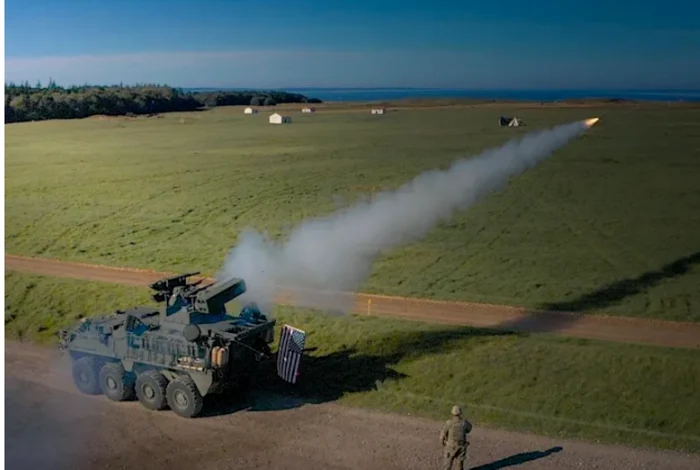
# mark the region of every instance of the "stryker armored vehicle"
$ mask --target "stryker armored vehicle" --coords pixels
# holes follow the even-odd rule
[[[246,286],[242,279],[233,278],[200,286],[203,280],[189,283],[186,278],[200,274],[195,272],[160,280],[149,286],[154,290],[153,301],[165,303],[160,309],[142,306],[117,311],[110,315],[92,318],[84,318],[71,328],[59,332],[59,349],[69,352],[73,363],[73,380],[80,391],[87,394],[103,394],[113,401],[124,401],[136,397],[144,407],[153,410],[169,408],[181,417],[195,417],[201,412],[205,395],[245,389],[261,361],[272,357],[270,346],[274,339],[275,321],[267,318],[254,304],[244,306],[238,316],[227,314],[225,304],[245,292]],[[281,349],[278,353],[278,373],[283,380],[293,383],[297,380],[305,333],[286,324],[282,332]]]

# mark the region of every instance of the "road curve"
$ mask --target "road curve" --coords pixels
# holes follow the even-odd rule
[[[377,470],[441,468],[441,449],[438,439],[441,423],[431,420],[344,407],[331,403],[312,405],[259,391],[250,406],[233,411],[231,405],[214,405],[208,416],[190,420],[178,417],[168,410],[157,412],[146,410],[137,402],[114,403],[101,396],[80,395],[72,384],[68,356],[58,356],[56,351],[24,343],[6,342],[5,365],[6,432],[5,461],[7,470],[46,468],[61,470],[133,469],[169,470],[173,468],[195,468],[205,470],[244,468],[252,470],[274,468],[295,470],[318,469],[340,470],[349,469]],[[466,468],[482,470],[515,466],[519,469],[569,470],[587,468],[624,470],[646,468],[684,470],[700,469],[700,455],[609,446],[483,428],[477,422],[471,437]]]
[[[568,336],[618,342],[638,343],[666,347],[700,349],[700,324],[687,322],[676,322],[601,315],[588,315],[564,312],[543,312],[508,306],[475,303],[442,301],[364,294],[304,292],[297,290],[285,290],[277,295],[276,302],[280,304],[303,306],[332,306],[334,302],[347,302],[355,313],[368,315],[392,317],[446,324],[491,328],[523,332],[547,332]],[[139,286],[144,286],[172,273],[71,262],[52,259],[5,255],[5,269],[42,275],[108,282]]]

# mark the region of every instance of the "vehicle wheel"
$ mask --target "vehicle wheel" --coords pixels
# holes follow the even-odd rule
[[[73,368],[72,373],[75,385],[83,393],[93,395],[100,394],[101,390],[99,382],[98,372],[98,364],[96,359],[92,357],[86,356],[76,360],[73,364]]]
[[[130,374],[126,372],[121,363],[107,363],[101,369],[99,378],[102,392],[105,396],[114,401],[123,401],[132,398],[135,392],[134,382]]]
[[[135,385],[135,392],[138,399],[144,407],[153,410],[162,410],[167,407],[166,394],[166,389],[168,382],[164,375],[155,370],[148,370],[138,376]]]
[[[168,384],[167,389],[167,399],[169,408],[181,417],[190,418],[197,416],[201,411],[203,407],[203,399],[192,379],[187,376],[181,376]]]

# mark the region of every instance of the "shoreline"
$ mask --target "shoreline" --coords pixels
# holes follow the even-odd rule
[[[472,98],[404,98],[399,99],[368,101],[325,101],[321,103],[283,103],[272,106],[222,105],[209,108],[203,107],[190,111],[169,111],[131,116],[124,114],[108,116],[97,114],[80,118],[52,119],[42,119],[34,121],[5,122],[4,126],[43,122],[72,121],[90,119],[145,119],[168,115],[178,115],[198,113],[219,110],[218,112],[239,112],[243,109],[250,106],[263,113],[288,112],[301,113],[302,108],[311,107],[326,113],[351,112],[367,112],[373,108],[383,108],[388,112],[402,110],[451,110],[475,108],[547,109],[576,109],[597,108],[620,109],[657,109],[661,108],[692,109],[700,109],[700,101],[656,101],[617,99],[579,99],[575,98],[552,101],[478,99]]]
[[[426,99],[407,98],[401,99],[366,101],[325,101],[319,104],[291,103],[280,104],[270,107],[261,106],[256,108],[261,112],[279,110],[293,110],[301,112],[301,108],[309,106],[319,111],[323,110],[332,111],[366,111],[374,107],[383,108],[388,111],[403,109],[452,109],[500,107],[506,108],[525,109],[601,108],[622,109],[636,108],[655,109],[661,108],[700,109],[700,102],[682,101],[644,101],[609,99],[572,99],[553,101],[510,100],[488,100],[468,98],[432,98]],[[249,106],[241,105],[234,106],[218,106],[222,109],[242,109]]]

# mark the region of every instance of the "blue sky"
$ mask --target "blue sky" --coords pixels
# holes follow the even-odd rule
[[[60,84],[156,82],[185,87],[229,86],[234,87],[399,87],[494,88],[623,88],[700,88],[700,1],[633,2],[626,0],[595,1],[587,4],[579,0],[422,1],[414,0],[286,0],[213,0],[207,1],[155,0],[104,2],[93,0],[7,0],[5,4],[6,32],[6,81],[47,82],[50,76]]]

